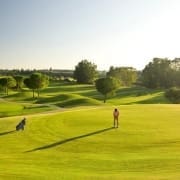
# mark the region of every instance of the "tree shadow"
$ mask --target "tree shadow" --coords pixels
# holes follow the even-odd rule
[[[106,131],[108,131],[114,129],[114,127],[109,127],[111,128],[107,128],[93,132],[86,134],[70,138],[63,140],[50,144],[36,148],[33,149],[28,151],[24,151],[27,153],[27,152],[31,152],[39,150],[42,150],[55,147],[56,146],[67,143],[71,141],[72,141],[83,138],[94,135],[102,133]]]
[[[14,132],[16,131],[14,130],[11,131],[1,132],[0,135],[1,136],[13,133]]]

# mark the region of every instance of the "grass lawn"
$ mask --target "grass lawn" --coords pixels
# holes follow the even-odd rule
[[[173,180],[180,179],[180,133],[179,131],[180,123],[179,119],[180,115],[180,105],[163,105],[159,104],[145,105],[138,104],[134,105],[117,105],[121,113],[120,124],[120,128],[116,129],[112,128],[112,111],[115,106],[102,106],[78,108],[73,108],[62,112],[58,112],[43,114],[31,115],[27,116],[27,124],[25,131],[15,132],[15,126],[22,117],[8,117],[0,119],[0,140],[1,144],[0,149],[0,179],[6,180],[23,179],[41,180],[48,179],[54,180],[59,179],[99,179],[97,180],[106,179],[118,180],[121,179],[168,179]]]
[[[6,101],[1,101],[0,104],[0,118],[3,117],[13,116],[20,115],[24,115],[38,113],[46,111],[54,110],[55,108],[51,106],[45,105],[37,105],[26,103],[18,103]]]
[[[39,104],[43,104],[49,106],[49,104],[54,105],[65,108],[81,106],[86,106],[103,105],[103,96],[98,92],[96,90],[94,85],[89,85],[67,84],[57,83],[55,84],[50,84],[50,86],[40,91],[40,98],[32,98],[32,92],[26,89],[25,88],[22,92],[12,93],[8,96],[4,96],[3,99],[12,102],[20,103]],[[123,87],[118,90],[114,96],[108,99],[106,104],[113,105],[119,105],[142,104],[166,104],[170,103],[164,96],[164,90],[151,90],[146,88],[140,87],[127,87],[125,88]]]

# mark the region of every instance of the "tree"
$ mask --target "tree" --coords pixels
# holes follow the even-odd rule
[[[174,87],[172,88],[171,88],[167,90],[166,90],[165,94],[165,98],[166,96],[171,102],[179,104],[178,103],[180,104],[180,89],[179,89],[175,87]]]
[[[104,95],[104,103],[105,103],[108,96],[113,94],[118,88],[120,84],[120,81],[118,79],[110,77],[105,77],[107,78],[101,78],[95,81],[97,82],[95,83],[97,91]]]
[[[4,91],[5,93],[6,95],[7,93],[6,87],[7,81],[6,77],[2,77],[1,79],[0,77],[0,85]]]
[[[114,67],[112,65],[107,73],[108,78],[109,77],[113,77],[119,79],[121,82],[123,86],[129,86],[136,82],[137,78],[137,72],[134,68],[130,67]]]
[[[165,58],[166,59],[159,58],[154,58],[152,63],[151,61],[147,66],[146,64],[146,66],[142,72],[142,82],[146,87],[151,88],[166,88],[171,87],[175,85],[175,82],[173,72],[175,72],[171,66],[171,61]]]
[[[176,59],[172,60],[170,65],[173,71],[172,74],[173,72],[172,78],[173,76],[173,82],[174,80],[173,85],[179,87],[180,87],[180,58],[174,58]]]
[[[8,95],[9,91],[9,88],[15,87],[16,83],[15,84],[15,79],[11,76],[6,76],[8,77],[4,77],[0,78],[0,84],[4,89],[6,95]]]
[[[38,95],[39,98],[40,90],[41,89],[47,87],[49,83],[49,77],[46,75],[39,73],[32,73],[30,77],[25,79],[24,82],[25,85],[30,89],[32,89],[33,93],[33,97],[34,99],[34,94],[35,90],[37,91]]]
[[[35,96],[34,95],[36,87],[35,83],[34,82],[31,78],[30,76],[29,78],[25,78],[24,80],[24,84],[30,89],[32,89],[33,95],[33,99]]]
[[[78,83],[86,83],[90,84],[94,82],[94,81],[97,76],[97,66],[94,64],[86,60],[81,60],[83,61],[79,62],[77,66],[75,67],[74,76],[77,80]]]
[[[18,91],[22,88],[24,77],[20,75],[17,75],[13,76],[16,81],[16,87]]]

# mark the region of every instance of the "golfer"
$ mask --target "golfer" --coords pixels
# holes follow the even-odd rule
[[[113,113],[114,121],[114,128],[118,128],[119,123],[118,120],[119,116],[119,112],[118,109],[114,109]]]

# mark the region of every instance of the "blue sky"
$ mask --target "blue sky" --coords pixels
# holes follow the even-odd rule
[[[77,63],[83,59],[87,59],[97,65],[99,70],[108,70],[110,66],[131,66],[139,69],[143,69],[145,65],[155,57],[165,57],[169,58],[180,57],[179,45],[180,39],[180,25],[179,21],[180,17],[180,0],[86,0],[0,0],[0,69],[7,68],[12,69],[16,68],[35,69],[43,68],[64,69],[73,69]]]

